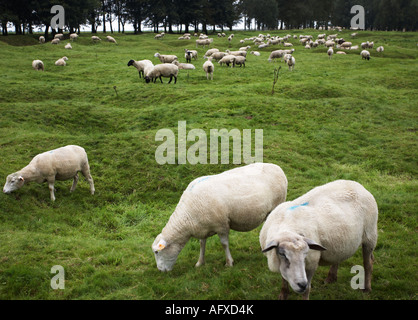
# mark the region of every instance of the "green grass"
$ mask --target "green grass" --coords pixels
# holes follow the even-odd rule
[[[184,48],[195,49],[194,41],[177,40],[178,35],[166,35],[162,41],[152,39],[154,34],[115,34],[118,46],[104,41],[98,44],[91,43],[90,34],[84,34],[74,43],[72,50],[65,50],[64,45],[38,44],[35,36],[0,36],[0,174],[1,179],[23,167],[38,153],[68,144],[79,144],[87,150],[97,193],[91,197],[87,182],[81,179],[74,193],[70,194],[71,181],[56,183],[56,203],[50,203],[48,186],[33,183],[9,195],[0,194],[0,299],[276,299],[280,289],[280,276],[269,271],[266,259],[260,251],[258,236],[261,227],[248,233],[231,232],[230,239],[235,266],[227,269],[223,250],[216,235],[208,240],[205,266],[194,269],[199,253],[199,240],[192,239],[182,251],[172,273],[162,273],[157,270],[151,247],[153,240],[167,222],[187,184],[196,177],[221,172],[236,166],[216,164],[157,165],[154,151],[161,144],[154,139],[158,129],[168,128],[177,134],[178,121],[187,121],[187,129],[201,128],[209,135],[209,129],[264,129],[264,161],[281,165],[289,180],[288,199],[294,199],[314,187],[336,179],[351,179],[360,182],[374,195],[379,206],[379,238],[376,250],[371,295],[351,289],[351,266],[362,264],[361,250],[340,266],[338,283],[323,285],[328,269],[321,266],[314,277],[310,299],[417,299],[417,114],[418,49],[416,33],[377,32],[359,32],[354,45],[369,40],[386,47],[382,54],[372,50],[371,61],[362,61],[358,50],[328,59],[325,48],[306,50],[294,39],[296,64],[294,72],[289,72],[284,64],[266,62],[271,48],[261,49],[261,57],[249,55],[245,68],[228,68],[215,65],[214,81],[208,81],[202,68],[204,49],[200,48],[195,70],[181,70],[177,84],[145,84],[127,63],[131,59],[149,59],[156,63],[155,52],[178,55],[184,63]],[[215,37],[213,46],[223,50],[240,48],[239,40],[259,32],[235,32],[233,43]],[[65,270],[65,290],[52,290],[50,268],[61,264]],[[35,58],[45,62],[45,72],[35,72],[30,66]],[[273,69],[280,65],[282,68],[272,96]],[[64,68],[54,66],[54,61],[65,55],[70,59]],[[291,34],[318,34],[313,30],[295,30]],[[349,40],[349,30],[340,34]],[[292,292],[290,299],[301,299]]]

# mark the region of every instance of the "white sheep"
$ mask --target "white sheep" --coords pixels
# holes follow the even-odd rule
[[[170,271],[173,267],[180,252],[191,237],[200,239],[200,256],[195,266],[202,266],[205,262],[204,258],[206,238],[217,233],[225,252],[227,266],[233,266],[233,260],[229,248],[229,229],[244,232],[252,230],[261,224],[269,213],[280,203],[285,201],[287,190],[287,180],[285,174],[279,166],[267,163],[255,163],[232,169],[219,174],[201,177],[192,181],[183,193],[177,206],[161,233],[157,236],[152,246],[155,256],[158,269],[162,271]]]
[[[224,57],[224,56],[229,55],[225,52],[223,52],[217,51],[219,52],[215,52],[210,56],[213,60],[218,61]]]
[[[180,69],[191,70],[195,69],[195,66],[193,64],[189,63],[181,63],[176,60],[175,60],[171,63],[175,65]]]
[[[38,71],[40,70],[44,71],[44,63],[40,60],[34,60],[33,59],[32,64],[33,69]]]
[[[208,46],[213,42],[213,38],[208,38],[206,39],[197,39],[196,42],[196,49],[199,45],[205,47],[206,45]]]
[[[57,66],[66,66],[66,61],[69,59],[65,56],[61,58],[56,61],[55,64]]]
[[[157,57],[160,61],[162,63],[171,63],[175,60],[179,60],[178,59],[176,55],[162,55],[158,52],[154,54],[154,57]]]
[[[384,51],[384,47],[383,46],[379,46],[376,50],[378,52],[383,52]]]
[[[102,41],[100,40],[102,39],[97,36],[92,36],[91,38],[93,42],[100,41]]]
[[[198,58],[198,52],[195,50],[190,50],[186,48],[185,50],[185,54],[186,62],[189,63],[191,62],[192,58],[195,60],[199,59]]]
[[[373,253],[377,240],[377,231],[378,209],[374,197],[359,183],[346,180],[338,180],[315,188],[295,200],[279,204],[268,217],[260,233],[260,243],[262,250],[267,256],[269,269],[274,272],[280,272],[283,278],[280,299],[286,299],[289,291],[288,284],[298,293],[304,293],[303,298],[308,299],[313,275],[319,265],[332,265],[326,282],[336,281],[337,277],[338,264],[352,256],[361,244],[363,249],[363,259],[365,271],[365,291],[371,291],[371,278]]]
[[[117,44],[116,40],[111,36],[106,36],[107,41],[110,42]]]
[[[205,54],[204,57],[209,57],[215,52],[219,52],[220,50],[216,48],[211,48],[213,49],[208,49]]]
[[[243,50],[235,51],[231,51],[227,49],[227,50],[224,51],[230,55],[239,56],[241,56],[246,57],[247,53],[247,51]]]
[[[169,77],[170,79],[168,83],[171,83],[173,76],[176,84],[178,73],[179,68],[175,65],[171,63],[162,63],[164,64],[159,64],[154,66],[148,70],[145,74],[145,79],[147,84],[148,83],[152,81],[155,83],[157,78],[159,78],[161,82],[163,84],[162,77]]]
[[[51,40],[51,44],[59,44],[60,43],[60,39],[59,38],[55,38]]]
[[[332,47],[330,47],[327,52],[327,53],[329,57],[329,59],[331,59],[333,54],[334,54],[334,51]]]
[[[68,58],[65,56],[61,58],[56,61],[55,64],[57,66],[66,66],[66,61],[68,61]]]
[[[45,43],[45,37],[44,36],[40,36],[39,39],[39,43],[42,43],[40,44]]]
[[[293,71],[294,69],[295,63],[295,59],[291,54],[287,59],[286,61],[290,71]]]
[[[70,34],[70,40],[73,41],[77,39],[78,38],[78,34],[77,33],[74,33]]]
[[[67,43],[64,48],[67,49],[72,49],[72,47],[70,43]]]
[[[366,50],[363,50],[363,52],[362,50],[360,54],[362,58],[363,61],[363,59],[370,60],[370,52]]]
[[[62,40],[64,36],[62,33],[57,33],[56,35],[55,33],[54,39],[58,39]]]
[[[92,195],[95,192],[94,183],[90,173],[90,169],[86,152],[82,147],[74,145],[67,146],[52,150],[39,154],[32,159],[29,164],[19,171],[8,175],[3,190],[4,193],[10,193],[22,187],[23,185],[34,181],[38,183],[48,182],[51,200],[55,201],[54,186],[55,180],[66,180],[73,179],[73,183],[70,191],[73,192],[76,187],[78,180],[78,172],[82,172],[83,175],[90,184],[90,191]]]
[[[234,67],[236,56],[234,55],[230,55],[228,54],[219,60],[218,63],[222,66],[224,64],[225,64],[229,67],[231,63],[231,68]]]
[[[145,73],[147,67],[152,67],[154,66],[152,62],[153,61],[148,60],[148,59],[137,61],[136,61],[132,59],[127,63],[128,67],[131,66],[133,66],[138,70],[139,74],[139,78],[141,78],[141,74],[144,77],[146,73],[146,71]]]
[[[252,54],[256,56],[260,56],[260,52],[256,51],[251,51],[250,54]]]
[[[241,66],[239,67],[243,66],[245,68],[246,57],[241,56],[237,56],[235,57],[234,66],[237,65]]]
[[[268,60],[270,62],[274,61],[279,58],[281,58],[282,59],[285,54],[292,54],[295,50],[293,49],[289,49],[291,50],[276,50],[271,52],[269,57]]]
[[[330,47],[334,47],[335,46],[335,42],[332,40],[328,40],[325,42],[325,46],[329,48]]]
[[[207,80],[209,80],[209,73],[211,76],[211,80],[213,80],[214,66],[212,62],[212,57],[208,57],[208,60],[204,62],[203,67],[203,69],[206,73]]]
[[[352,42],[344,42],[339,46],[343,49],[350,49],[352,45]]]

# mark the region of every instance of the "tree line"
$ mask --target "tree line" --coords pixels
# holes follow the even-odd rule
[[[243,22],[244,29],[270,30],[279,29],[320,28],[326,29],[330,26],[350,27],[350,22],[353,16],[350,12],[351,7],[355,5],[362,5],[365,9],[366,30],[401,30],[414,31],[418,29],[418,0],[260,0],[12,0],[0,0],[0,23],[3,35],[7,35],[10,28],[17,34],[33,33],[42,29],[47,37],[49,32],[59,32],[63,30],[53,30],[49,24],[53,15],[50,11],[51,7],[57,4],[62,5],[65,10],[65,29],[70,32],[80,32],[80,27],[86,25],[90,27],[92,33],[96,33],[99,29],[104,32],[124,32],[127,24],[132,25],[136,34],[142,32],[143,26],[151,27],[154,32],[189,32],[191,31],[208,33],[226,29],[232,30],[239,22]],[[115,31],[113,25],[117,26]]]

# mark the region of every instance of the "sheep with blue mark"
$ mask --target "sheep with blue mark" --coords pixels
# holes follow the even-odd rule
[[[167,223],[152,245],[158,269],[162,271],[171,271],[180,252],[192,236],[200,240],[200,254],[199,259],[195,266],[202,266],[205,262],[205,249],[206,239],[217,233],[225,252],[227,266],[233,266],[233,260],[229,248],[229,230],[234,230],[244,232],[252,230],[261,224],[275,207],[285,200],[287,192],[287,179],[282,169],[277,165],[266,163],[256,163],[232,169],[219,174],[201,177],[192,181],[183,193],[177,206]]]
[[[371,278],[373,266],[373,251],[377,242],[377,231],[378,209],[374,196],[357,182],[346,180],[338,180],[315,188],[304,195],[292,201],[279,204],[268,217],[260,233],[260,245],[268,260],[268,266],[271,271],[282,273],[282,288],[278,299],[287,299],[289,291],[289,284],[295,292],[303,294],[303,299],[309,299],[311,281],[316,270],[319,265],[331,265],[326,282],[334,282],[337,278],[338,264],[351,257],[361,245],[363,253],[363,261],[365,272],[365,292],[371,291]]]

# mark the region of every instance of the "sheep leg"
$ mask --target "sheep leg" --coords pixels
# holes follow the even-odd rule
[[[51,201],[55,201],[55,197],[54,192],[55,190],[54,185],[55,181],[55,177],[52,177],[47,179],[48,183],[48,186],[49,188]]]
[[[70,190],[70,192],[73,192],[75,189],[79,178],[78,173],[78,171],[75,176],[73,178],[73,182],[72,186]]]
[[[280,293],[278,297],[279,300],[287,300],[289,292],[289,285],[287,281],[282,277],[282,285]]]
[[[174,84],[175,83],[176,85],[177,78],[178,77],[174,76],[175,80]]]
[[[159,78],[161,82],[162,83],[163,83],[162,78],[162,76],[159,76]]]
[[[228,266],[232,267],[233,265],[233,259],[230,252],[229,247],[229,234],[227,233],[225,234],[218,234],[219,238],[223,248],[224,248],[226,257],[226,266]]]
[[[195,265],[195,267],[198,267],[204,264],[205,262],[205,257],[204,259],[205,253],[206,239],[200,239],[200,254],[198,262]]]
[[[365,272],[365,280],[363,292],[367,292],[365,293],[371,292],[371,280],[373,268],[373,264],[374,258],[373,253],[373,249],[366,245],[363,245],[362,248],[363,257],[363,261]]]
[[[86,165],[83,169],[82,167],[82,171],[81,171],[86,180],[89,182],[90,187],[90,191],[92,195],[96,192],[95,191],[94,182],[92,177],[90,173],[89,165],[87,163]]]
[[[173,76],[174,75],[170,75],[170,79],[168,83],[168,84],[171,83]]]
[[[337,276],[338,266],[340,265],[336,264],[333,264],[335,265],[331,265],[327,278],[325,279],[325,283],[332,283],[337,281]]]

